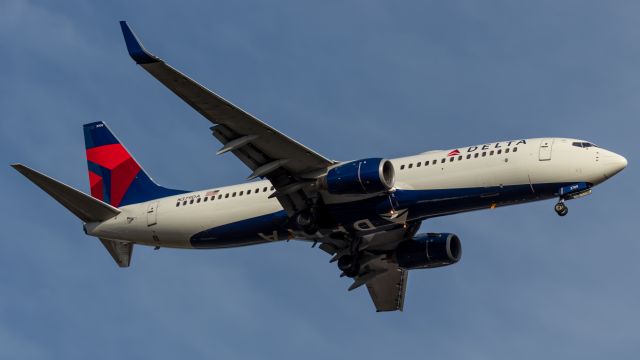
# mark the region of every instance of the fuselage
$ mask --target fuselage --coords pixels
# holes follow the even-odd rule
[[[623,169],[627,163],[624,157],[582,140],[562,138],[536,138],[482,144],[443,151],[430,151],[411,156],[392,159],[396,176],[395,187],[390,193],[356,197],[334,196],[322,193],[327,212],[333,220],[336,230],[341,228],[364,233],[432,217],[548,199],[558,197],[564,188],[578,185],[590,188],[601,183]],[[297,227],[290,219],[276,198],[269,197],[274,191],[270,181],[257,181],[192,192],[122,207],[120,215],[103,222],[85,224],[87,234],[107,239],[130,241],[146,245],[181,248],[215,248],[241,246],[300,237]]]

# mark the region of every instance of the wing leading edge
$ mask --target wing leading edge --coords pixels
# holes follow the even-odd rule
[[[145,49],[125,21],[120,23],[128,51],[133,60],[198,112],[216,126],[211,127],[213,134],[223,145],[218,153],[231,152],[254,172],[248,178],[265,177],[272,182],[277,191],[276,196],[286,210],[291,214],[303,209],[307,206],[304,192],[298,192],[302,187],[296,188],[297,184],[304,183],[305,177],[323,171],[334,162],[281,133],[175,69]]]

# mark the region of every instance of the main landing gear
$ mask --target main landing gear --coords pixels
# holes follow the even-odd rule
[[[560,216],[564,216],[567,215],[568,211],[568,207],[565,205],[564,200],[565,199],[560,199],[559,201],[554,207],[555,212]]]

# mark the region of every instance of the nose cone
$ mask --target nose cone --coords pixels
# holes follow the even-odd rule
[[[603,158],[604,171],[606,177],[609,178],[613,176],[621,171],[626,168],[628,163],[625,157],[614,153],[610,155]]]

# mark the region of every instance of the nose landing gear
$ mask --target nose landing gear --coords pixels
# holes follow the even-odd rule
[[[560,216],[564,216],[567,215],[568,211],[568,207],[565,205],[564,200],[565,199],[560,199],[560,201],[559,202],[555,204],[554,209],[556,213]]]

